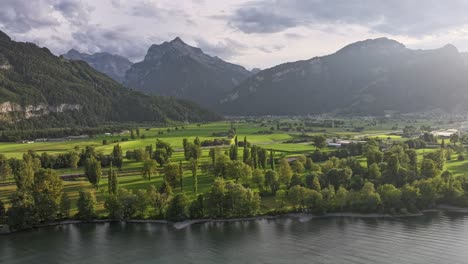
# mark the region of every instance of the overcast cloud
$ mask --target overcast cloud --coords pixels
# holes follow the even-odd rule
[[[439,1],[435,0],[256,0],[219,1],[213,0],[2,0],[0,11],[0,28],[17,41],[30,41],[49,48],[56,54],[62,54],[72,48],[89,53],[106,51],[128,57],[134,61],[141,60],[152,43],[159,43],[180,36],[185,42],[199,47],[210,54],[244,66],[265,68],[284,62],[305,59],[334,52],[346,44],[368,38],[387,37],[395,39],[412,48],[435,48],[448,43],[454,44],[461,50],[468,50],[468,17],[465,13],[468,8],[468,0]]]

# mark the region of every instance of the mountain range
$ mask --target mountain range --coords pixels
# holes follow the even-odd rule
[[[448,112],[468,110],[468,55],[459,52],[453,45],[447,45],[441,48],[432,50],[413,50],[396,41],[385,38],[380,38],[357,42],[349,45],[330,55],[302,61],[287,63],[264,70],[249,78],[230,92],[222,102],[221,109],[223,113],[233,115],[308,114],[331,113],[369,115],[381,115],[389,111],[408,113],[441,109]]]
[[[31,43],[13,42],[8,35],[0,31],[0,130],[9,128],[22,129],[32,129],[45,127],[88,126],[96,126],[103,123],[116,122],[143,122],[164,123],[174,121],[192,121],[196,122],[214,120],[218,120],[220,116],[193,103],[185,100],[148,95],[128,89],[112,79],[89,66],[86,62],[70,60],[53,55],[47,48],[41,48]]]
[[[103,73],[107,75],[118,82],[123,83],[125,79],[125,75],[127,71],[131,67],[133,63],[125,57],[108,53],[106,52],[102,52],[91,54],[81,53],[74,49],[72,49],[67,53],[62,56],[66,58],[72,60],[81,60],[86,62],[92,67],[98,71]]]
[[[208,107],[215,105],[231,90],[238,85],[248,77],[253,74],[241,66],[226,62],[217,57],[213,57],[204,53],[200,48],[193,47],[187,44],[178,37],[169,42],[165,42],[159,45],[152,45],[149,49],[143,61],[135,64],[127,71],[124,84],[130,88],[150,94],[155,94],[192,100]]]

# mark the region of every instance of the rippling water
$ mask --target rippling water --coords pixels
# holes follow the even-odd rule
[[[0,236],[0,263],[78,263],[82,264],[121,263],[319,263],[468,263],[468,215],[458,214],[438,213],[415,218],[388,219],[336,218],[315,219],[305,222],[294,219],[284,219],[221,223],[196,224],[180,230],[161,224],[85,224],[54,227],[24,232],[6,236]]]

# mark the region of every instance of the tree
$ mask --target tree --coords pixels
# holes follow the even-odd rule
[[[191,218],[195,219],[199,219],[204,217],[204,199],[203,195],[198,195],[196,199],[192,201],[192,202],[189,207],[189,214]]]
[[[171,221],[182,221],[184,220],[188,217],[186,209],[188,204],[188,200],[185,194],[177,194],[169,203],[166,214],[167,219]]]
[[[270,149],[270,166],[272,170],[275,170],[275,165],[274,154],[275,154],[273,150],[274,149]]]
[[[254,169],[256,169],[258,165],[258,155],[257,151],[258,147],[254,145],[254,146],[251,147],[251,154],[250,154],[252,162],[252,167],[253,165]]]
[[[384,207],[384,210],[393,210],[391,209],[397,210],[401,209],[402,205],[401,199],[402,193],[402,192],[393,185],[391,184],[385,184],[379,187],[379,194],[381,198],[383,207]]]
[[[284,158],[280,160],[280,161],[278,169],[279,181],[280,184],[285,186],[289,186],[290,181],[293,174],[293,172],[291,168],[287,159]]]
[[[11,167],[7,161],[5,159],[0,165],[0,179],[5,182],[6,180],[12,176],[13,172]]]
[[[307,158],[304,166],[306,170],[311,171],[313,167],[313,162],[311,158]]]
[[[15,180],[17,188],[20,190],[25,189],[25,190],[29,188],[33,183],[34,179],[34,175],[35,171],[41,166],[36,166],[35,163],[34,158],[30,158],[29,156],[24,156],[23,161],[19,161],[19,166],[14,175]],[[24,158],[27,157],[29,158]]]
[[[147,195],[149,204],[155,209],[156,217],[163,217],[164,215],[164,211],[168,201],[170,198],[172,194],[171,190],[166,188],[166,190],[162,193],[161,193],[157,191],[155,186],[151,185],[147,191]],[[170,188],[169,185],[168,188]]]
[[[147,192],[141,189],[140,189],[136,191],[135,196],[136,199],[135,204],[136,215],[139,217],[144,218],[146,210],[149,204],[149,197],[147,196]]]
[[[437,150],[429,153],[425,155],[425,158],[430,159],[433,161],[437,168],[437,169],[441,171],[444,170],[445,163],[446,159],[446,154],[445,156],[446,150],[444,149],[439,149]]]
[[[324,206],[323,203],[323,197],[321,193],[321,192],[314,190],[309,190],[307,189],[305,194],[306,196],[306,203],[307,207],[311,209],[313,212],[322,213],[323,211]]]
[[[244,139],[243,154],[243,161],[246,165],[249,162],[250,158],[250,150],[246,144],[246,139]]]
[[[254,169],[252,173],[252,179],[253,181],[256,185],[260,191],[262,191],[264,186],[264,180],[265,180],[263,171],[259,169]]]
[[[157,139],[156,144],[156,150],[153,155],[154,155],[154,159],[162,166],[169,162],[169,160],[172,156],[173,152],[173,149],[170,144],[161,140]]]
[[[117,194],[110,194],[105,197],[104,206],[104,207],[108,213],[108,218],[111,219],[121,219],[122,217],[122,206],[119,199],[118,198]]]
[[[152,181],[151,180],[152,175],[157,176],[157,164],[155,160],[151,159],[144,161],[143,167],[142,170],[142,174],[143,178],[148,179],[148,181]]]
[[[284,190],[278,190],[275,195],[275,202],[279,205],[279,209],[283,209],[286,204],[287,200],[287,192]]]
[[[67,193],[63,191],[62,195],[59,208],[60,214],[62,218],[68,218],[70,214],[71,205],[71,201]]]
[[[417,211],[417,203],[420,197],[419,188],[416,187],[408,184],[405,184],[401,189],[401,200],[403,205],[411,212]]]
[[[405,151],[409,159],[408,169],[412,171],[416,174],[418,174],[418,156],[417,152],[413,149],[409,149]]]
[[[180,190],[183,191],[183,177],[184,179],[183,166],[182,161],[180,161],[179,164],[179,170],[180,186]]]
[[[3,220],[6,216],[6,211],[5,206],[2,200],[0,200],[0,223],[3,223]]]
[[[59,211],[63,188],[62,180],[61,180],[56,172],[50,169],[46,170],[42,169],[36,173],[34,178],[34,182],[31,188],[31,192],[33,197],[34,203],[35,208],[37,215],[39,221],[54,221]]]
[[[381,179],[381,173],[379,164],[373,163],[369,166],[368,171],[368,176],[369,180],[370,180],[375,183],[375,182],[379,182]]]
[[[362,212],[373,212],[377,210],[377,209],[381,204],[381,200],[380,196],[375,190],[374,184],[370,182],[366,182],[362,188],[359,192],[358,197],[358,199],[354,199],[351,201],[353,205],[354,209],[355,209]]]
[[[77,202],[77,206],[78,212],[77,217],[84,220],[89,220],[93,219],[96,215],[95,206],[96,208],[96,198],[94,193],[87,190],[82,189],[79,193],[79,197]]]
[[[424,178],[433,178],[439,175],[440,171],[437,169],[436,165],[433,160],[426,158],[424,159],[423,160],[421,166],[421,176]]]
[[[163,169],[165,182],[166,182],[172,187],[170,188],[175,188],[180,182],[180,176],[181,178],[180,172],[180,168],[178,164],[176,163],[168,163],[170,164],[166,164]]]
[[[348,202],[348,191],[342,186],[340,186],[336,192],[335,198],[337,207],[339,208],[339,209],[341,213],[346,206],[347,206]]]
[[[365,153],[366,158],[368,167],[373,164],[375,163],[378,164],[383,161],[383,153],[376,147],[378,146],[374,146],[370,145],[372,146],[366,146]]]
[[[190,160],[192,158],[197,159],[201,158],[202,154],[202,151],[201,146],[194,143],[187,142],[185,148],[185,158],[186,160]]]
[[[80,160],[80,158],[78,154],[74,152],[72,153],[70,153],[70,157],[69,164],[70,168],[74,169],[78,168],[78,164]]]
[[[345,169],[338,168],[334,168],[332,169],[326,173],[327,184],[330,184],[336,187],[339,186],[346,186],[348,185],[352,175],[352,170],[349,168],[343,168]]]
[[[317,135],[319,136],[315,136],[313,139],[314,144],[317,149],[321,149],[325,147],[326,147],[326,137],[322,135]]]
[[[231,145],[229,151],[229,156],[232,161],[237,160],[238,160],[238,146],[236,145]]]
[[[214,147],[216,148],[211,148],[209,151],[209,155],[212,161],[212,165],[214,165],[218,156],[222,154],[221,151],[222,150],[218,147]]]
[[[205,197],[206,207],[206,212],[209,216],[216,217],[220,217],[224,216],[224,207],[226,191],[224,178],[223,180],[223,178],[216,177],[218,178],[215,178],[213,184],[208,192]]]
[[[120,189],[117,196],[120,204],[121,206],[121,215],[122,219],[130,219],[137,213],[138,199],[137,197],[132,191],[124,189]],[[143,207],[146,204],[142,204]]]
[[[116,172],[113,169],[112,163],[111,162],[110,168],[108,172],[108,192],[111,194],[116,194],[118,190],[118,180]]]
[[[252,178],[252,171],[250,167],[244,163],[239,161],[232,161],[227,164],[226,173],[226,175],[228,179],[233,179],[237,181],[242,178],[243,179],[247,181],[247,180]]]
[[[101,167],[101,163],[94,158],[90,158],[86,160],[85,171],[85,175],[89,181],[96,189],[99,187],[99,183],[102,175]]]
[[[112,158],[112,163],[120,170],[121,170],[123,162],[123,154],[121,146],[118,144],[113,147]]]
[[[37,223],[36,214],[34,207],[34,200],[31,194],[23,190],[19,190],[10,195],[10,207],[7,212],[7,222],[11,230],[21,230],[32,227],[33,225]]]
[[[229,158],[225,154],[221,153],[220,153],[216,155],[216,159],[214,167],[214,173],[215,177],[219,177],[219,176],[223,177],[223,178],[227,176],[227,167],[230,162],[231,162]]]
[[[257,148],[258,165],[263,169],[266,169],[267,165],[267,150],[263,148]]]
[[[299,174],[304,172],[304,167],[302,163],[296,160],[296,161],[293,162],[291,168],[294,173],[299,173]]]
[[[297,185],[292,187],[291,187],[288,192],[288,200],[290,201],[291,205],[297,209],[305,209],[306,205],[307,195],[308,189],[304,187]]]
[[[265,181],[264,185],[268,187],[272,193],[276,193],[276,192],[279,188],[279,181],[277,172],[272,170],[269,170],[265,173],[264,178],[265,178],[264,183]]]
[[[196,195],[198,191],[198,178],[197,174],[198,162],[197,160],[192,158],[191,160],[190,158],[190,164],[189,162],[191,172],[192,174],[193,191]]]

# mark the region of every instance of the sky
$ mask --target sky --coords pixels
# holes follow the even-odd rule
[[[104,51],[124,56],[135,62],[141,61],[151,44],[159,44],[179,36],[188,44],[199,47],[209,54],[249,68],[257,67],[264,69],[281,63],[306,59],[332,53],[346,45],[364,39],[386,37],[394,39],[413,49],[424,49],[437,48],[449,43],[453,44],[461,51],[468,51],[468,0],[462,0],[299,0],[111,0],[0,0],[0,29],[17,41],[29,41],[48,48],[57,55],[65,53],[72,48],[82,52],[92,53]]]

